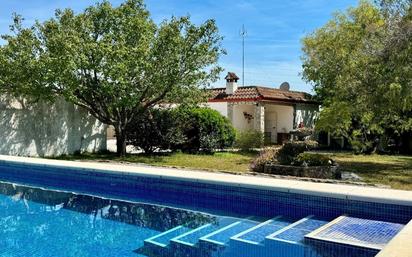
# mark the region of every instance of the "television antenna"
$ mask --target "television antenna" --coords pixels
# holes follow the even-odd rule
[[[245,86],[245,39],[247,35],[247,32],[245,28],[244,23],[240,32],[240,36],[242,37],[242,86]]]

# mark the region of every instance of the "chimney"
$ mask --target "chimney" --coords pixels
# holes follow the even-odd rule
[[[233,94],[234,94],[238,87],[237,82],[239,79],[239,77],[233,72],[228,72],[227,76],[225,77],[226,81],[226,94],[230,95]]]

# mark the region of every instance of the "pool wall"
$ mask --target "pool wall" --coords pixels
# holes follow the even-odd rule
[[[313,184],[321,189],[322,184],[305,182],[297,185],[295,189],[291,186],[284,188],[277,187],[278,183],[285,186],[287,180],[264,179],[272,183],[273,189],[269,185],[259,184],[253,184],[255,177],[247,177],[208,173],[209,177],[223,176],[232,178],[232,182],[223,181],[217,182],[199,178],[193,179],[186,177],[171,177],[166,170],[159,176],[157,168],[151,168],[154,172],[150,174],[139,174],[138,169],[147,169],[147,167],[126,166],[138,171],[133,173],[113,170],[99,170],[84,166],[85,163],[74,163],[78,166],[70,167],[55,164],[74,164],[62,161],[42,160],[41,164],[36,162],[40,159],[23,158],[26,162],[7,161],[2,157],[0,163],[0,179],[18,183],[26,183],[32,185],[53,187],[70,191],[78,191],[92,194],[105,195],[133,200],[156,202],[161,198],[161,203],[166,204],[186,206],[203,210],[232,212],[247,215],[257,215],[267,217],[274,215],[283,215],[298,218],[307,215],[315,215],[324,218],[332,218],[345,214],[352,216],[401,223],[408,223],[412,217],[412,197],[411,192],[401,191],[411,198],[407,199],[394,197],[394,205],[389,202],[390,194],[398,190],[379,189],[379,195],[386,198],[375,198],[368,200],[359,196],[360,200],[352,199],[351,195],[347,195],[341,189],[347,187],[353,188],[353,186],[330,185],[330,194],[323,192],[305,190],[304,185]],[[248,180],[251,184],[238,184],[232,177]],[[205,174],[199,172],[192,172],[193,176]],[[361,188],[365,191],[377,189],[367,188]],[[168,172],[176,172],[175,169]]]

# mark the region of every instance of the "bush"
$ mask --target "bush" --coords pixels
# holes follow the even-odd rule
[[[212,153],[216,149],[221,149],[231,147],[235,140],[235,131],[228,119],[222,115],[217,111],[207,108],[194,107],[190,108],[186,107],[180,107],[173,110],[173,114],[172,115],[181,133],[185,138],[184,142],[173,143],[172,148],[176,150],[181,150],[187,152],[199,152]]]
[[[297,166],[332,166],[334,163],[332,159],[327,155],[314,153],[300,153],[295,159],[292,163],[292,165]]]
[[[363,140],[358,138],[359,139],[350,139],[349,142],[351,146],[354,153],[357,154],[369,154],[373,152],[374,150],[374,145],[372,141]]]
[[[243,131],[237,132],[236,137],[236,141],[235,146],[243,151],[249,151],[255,148],[259,148],[263,146],[264,144],[264,134],[260,132],[253,130],[246,130],[248,131]]]
[[[158,109],[152,110],[148,113],[140,116],[132,122],[129,131],[129,143],[141,149],[146,153],[152,153],[156,150],[164,150],[168,149],[189,152],[201,152],[211,153],[216,149],[228,147],[233,145],[235,138],[235,131],[229,121],[217,111],[207,108],[189,107],[180,107],[171,110],[165,109]]]
[[[129,128],[128,143],[136,147],[141,149],[146,153],[152,153],[157,150],[166,150],[170,148],[173,143],[185,141],[185,139],[178,129],[175,120],[171,115],[171,111],[166,109],[154,109],[147,113],[138,117],[131,124]]]
[[[251,169],[256,172],[260,172],[260,173],[264,172],[264,168],[266,164],[270,164],[275,162],[276,160],[276,156],[278,152],[278,149],[276,148],[271,147],[267,147],[260,151],[260,152],[258,156],[254,159],[251,165]]]
[[[277,155],[277,159],[280,164],[285,165],[290,165],[295,159],[298,155],[306,151],[312,150],[316,148],[319,144],[315,141],[297,141],[293,142],[289,142],[284,144],[280,149]]]

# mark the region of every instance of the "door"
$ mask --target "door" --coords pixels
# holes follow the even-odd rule
[[[270,134],[270,142],[276,144],[277,142],[277,117],[276,112],[272,112],[274,113],[268,113],[266,114],[267,118],[267,120],[265,120],[265,134],[266,134],[268,138]]]

